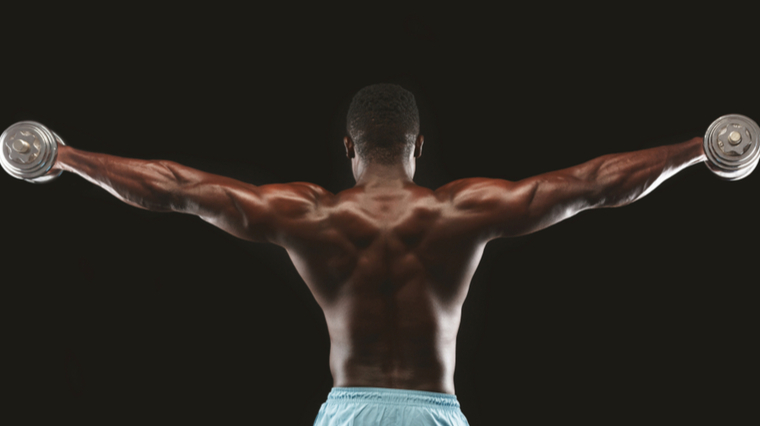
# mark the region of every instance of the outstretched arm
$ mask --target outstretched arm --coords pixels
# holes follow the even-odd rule
[[[320,198],[329,193],[317,185],[306,183],[277,184],[258,186],[241,182],[234,179],[204,172],[169,161],[132,159],[78,150],[68,146],[60,146],[55,168],[75,173],[104,189],[126,203],[139,208],[161,212],[178,212],[196,215],[208,222],[240,238],[252,241],[276,243],[280,244],[286,233],[314,215],[318,208]]]
[[[515,182],[497,179],[473,178],[456,181],[438,190],[447,194],[455,211],[469,215],[480,225],[489,239],[529,234],[557,223],[587,209],[624,206],[642,198],[671,176],[687,167],[706,160],[702,145],[702,138],[694,138],[683,143],[626,153],[606,155],[574,167],[547,173]]]

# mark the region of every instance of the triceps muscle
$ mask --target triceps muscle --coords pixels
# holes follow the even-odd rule
[[[585,177],[575,175],[568,170],[564,170],[541,175],[514,183],[502,207],[504,215],[499,234],[504,237],[525,235],[535,232],[565,220],[586,209],[593,207],[592,195],[593,191],[593,184]]]
[[[182,200],[180,212],[196,215],[205,221],[241,239],[252,241],[267,241],[268,230],[266,225],[270,223],[269,210],[262,199],[259,187],[230,179],[213,179],[185,185],[181,189]]]

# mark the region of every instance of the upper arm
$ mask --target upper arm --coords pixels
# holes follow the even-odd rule
[[[595,179],[599,164],[593,161],[575,167],[547,173],[514,182],[500,179],[472,178],[458,180],[437,191],[444,191],[449,195],[450,207],[455,215],[464,215],[482,229],[488,239],[525,235],[548,227],[596,205],[599,192],[599,186]]]
[[[235,236],[249,241],[279,243],[282,239],[283,235],[317,218],[324,198],[331,193],[316,184],[302,182],[256,186],[230,178],[193,170],[185,173],[177,191],[177,211],[196,215],[206,221]]]

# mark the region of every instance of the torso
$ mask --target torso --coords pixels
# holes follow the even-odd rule
[[[473,222],[457,218],[440,193],[414,185],[392,190],[366,190],[356,187],[323,199],[318,213],[291,231],[283,245],[325,314],[331,342],[330,365],[335,387],[381,387],[431,391],[454,394],[455,345],[463,305],[470,282],[488,240],[469,228]]]

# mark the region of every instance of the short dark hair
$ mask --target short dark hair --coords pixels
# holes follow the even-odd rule
[[[409,155],[414,146],[414,140],[419,133],[419,114],[415,99],[412,93],[398,85],[382,83],[364,87],[355,94],[349,108],[347,116],[347,131],[355,144],[355,148],[358,154],[372,161],[380,163],[394,163]]]

